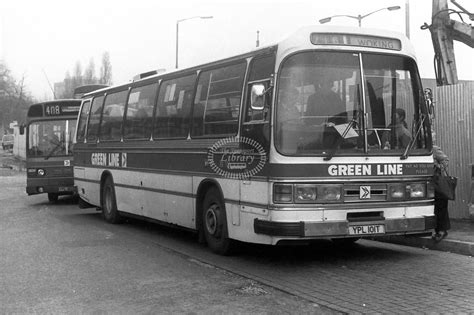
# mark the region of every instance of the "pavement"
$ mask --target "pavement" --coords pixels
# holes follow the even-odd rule
[[[451,219],[451,228],[448,232],[448,236],[440,242],[436,242],[429,236],[387,236],[374,238],[374,240],[408,246],[423,248],[431,250],[435,250],[455,253],[470,256],[474,256],[474,220],[462,219]],[[0,168],[9,168],[16,171],[26,171],[24,161],[11,155],[9,156],[4,156],[0,165]]]
[[[439,242],[432,240],[430,236],[418,237],[420,236],[387,236],[376,238],[377,241],[381,241],[403,245],[410,246],[455,253],[470,256],[474,256],[474,220],[469,220],[451,219],[451,227],[446,238]]]

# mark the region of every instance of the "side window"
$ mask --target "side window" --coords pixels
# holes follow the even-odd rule
[[[84,142],[87,123],[87,119],[89,112],[91,103],[89,99],[83,103],[79,117],[79,118],[76,137],[76,142],[81,143],[79,142]]]
[[[257,57],[252,60],[249,75],[249,82],[264,80],[269,79],[272,75],[274,71],[275,65],[275,55],[274,54],[270,55],[261,57]]]
[[[102,117],[100,131],[100,140],[121,140],[121,130],[126,99],[128,92],[127,90],[124,91],[122,91],[109,94],[106,97]]]
[[[185,77],[164,81],[162,83],[159,90],[159,94],[155,118],[153,137],[158,139],[161,138],[180,138],[188,136],[189,128],[189,118],[192,101],[192,95],[194,88],[196,77],[196,75],[190,75]]]
[[[153,112],[154,104],[158,83],[148,85],[135,88],[133,88],[130,93],[127,108],[124,129],[124,139],[149,139],[151,134],[153,118]]]
[[[267,90],[269,88],[270,82],[274,71],[275,65],[275,54],[255,58],[251,61],[250,70],[248,83],[247,104],[245,115],[245,122],[256,121],[264,121],[268,119],[268,107],[263,110],[252,110],[250,100],[251,95],[250,90],[253,84],[258,83],[264,84]],[[272,94],[270,90],[265,96],[266,105],[270,104]]]
[[[204,72],[200,75],[194,102],[192,136],[199,136],[236,134],[238,129],[239,112],[242,92],[242,86],[245,74],[246,66],[246,62],[232,65]]]
[[[86,140],[89,141],[96,141],[98,137],[98,133],[101,114],[102,112],[102,108],[104,97],[105,96],[98,96],[93,99],[92,103],[89,117],[89,121],[87,131],[87,135]]]

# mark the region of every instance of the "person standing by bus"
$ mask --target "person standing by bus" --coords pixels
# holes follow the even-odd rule
[[[439,193],[435,192],[435,210],[436,223],[435,232],[432,236],[432,239],[438,242],[445,238],[449,234],[447,232],[450,228],[450,222],[448,210],[448,200],[440,195]],[[433,145],[433,152],[435,172],[441,172],[447,169],[449,160],[448,156],[443,152],[439,146]],[[434,144],[436,137],[435,132],[433,130],[432,135],[432,140]]]

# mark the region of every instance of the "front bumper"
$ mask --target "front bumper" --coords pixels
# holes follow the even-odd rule
[[[348,221],[316,222],[277,222],[255,219],[254,222],[254,233],[272,236],[287,237],[312,237],[316,238],[349,236],[349,227],[355,223]],[[435,227],[435,216],[421,216],[423,217],[395,219],[387,219],[375,221],[357,222],[357,225],[368,224],[382,224],[386,227],[384,235],[393,234],[410,234],[425,233]],[[366,236],[373,236],[378,234],[369,234]]]
[[[27,184],[26,191],[28,195],[44,193],[70,194],[76,193],[76,187],[74,186],[74,182],[73,178],[27,178]]]

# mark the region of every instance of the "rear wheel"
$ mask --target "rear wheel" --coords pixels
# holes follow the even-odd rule
[[[102,188],[102,213],[104,218],[107,222],[115,224],[121,222],[121,218],[117,208],[115,190],[113,180],[109,175],[106,179]]]
[[[49,202],[54,203],[56,203],[58,201],[59,195],[56,193],[48,193],[48,198]]]
[[[228,238],[228,233],[226,217],[225,206],[222,197],[217,188],[211,188],[206,194],[203,203],[203,230],[206,241],[210,249],[217,254],[226,255],[231,254],[235,246],[234,242]]]

